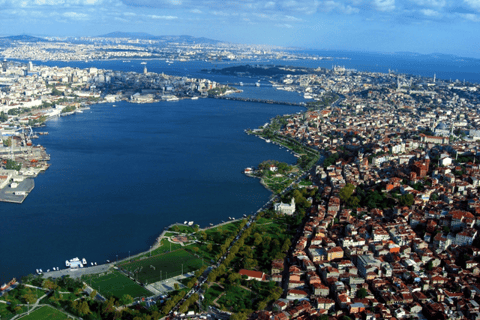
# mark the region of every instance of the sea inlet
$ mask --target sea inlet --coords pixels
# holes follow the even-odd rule
[[[203,226],[254,212],[268,200],[271,193],[262,187],[257,179],[248,178],[241,172],[245,167],[254,166],[265,160],[274,159],[294,164],[296,159],[284,149],[244,133],[246,128],[257,128],[276,115],[303,111],[300,107],[208,99],[200,99],[139,105],[122,102],[95,105],[83,113],[51,120],[42,131],[48,131],[49,135],[40,137],[36,142],[46,147],[51,157],[51,167],[35,179],[35,188],[22,205],[1,203],[2,229],[0,233],[0,282],[31,273],[38,268],[45,270],[64,266],[64,260],[79,256],[102,264],[107,259],[113,261],[147,249],[166,226],[174,222],[193,221]]]

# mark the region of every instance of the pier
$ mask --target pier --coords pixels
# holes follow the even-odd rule
[[[32,190],[33,190],[34,186],[34,179],[30,178],[26,178],[26,179],[18,183],[17,187],[13,188],[9,185],[0,190],[0,201],[21,204]]]

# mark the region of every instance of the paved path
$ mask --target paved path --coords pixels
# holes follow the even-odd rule
[[[174,287],[174,283],[178,283],[180,287],[184,287],[184,286],[180,281],[180,280],[194,276],[194,272],[182,275],[181,275],[171,278],[157,282],[149,284],[147,287],[147,289],[153,292],[158,295],[165,294],[171,291],[175,290]],[[149,286],[151,286],[156,290],[154,291],[150,290]]]
[[[65,269],[57,271],[53,271],[42,273],[45,278],[53,277],[51,278],[60,278],[64,276],[68,275],[72,278],[76,279],[79,278],[84,275],[102,273],[107,271],[115,264],[112,263],[108,264],[104,264],[100,265],[74,269]]]

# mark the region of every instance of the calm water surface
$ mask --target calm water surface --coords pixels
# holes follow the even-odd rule
[[[89,111],[51,121],[41,130],[50,132],[34,142],[45,146],[52,159],[50,169],[35,179],[35,188],[22,205],[0,203],[3,225],[0,235],[0,281],[34,272],[38,268],[45,270],[56,266],[63,267],[65,260],[78,256],[93,261],[115,260],[117,254],[121,257],[148,249],[166,225],[190,219],[203,226],[254,212],[269,199],[270,193],[262,187],[257,179],[248,178],[241,172],[245,167],[254,166],[265,160],[274,159],[295,164],[296,158],[285,150],[244,133],[243,129],[259,127],[275,115],[298,112],[302,108],[209,99],[200,99],[139,105],[124,103],[94,105]]]

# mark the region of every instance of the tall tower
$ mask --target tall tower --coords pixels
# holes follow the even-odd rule
[[[426,154],[424,163],[425,163],[427,169],[427,173],[429,169],[430,159],[428,152]]]

